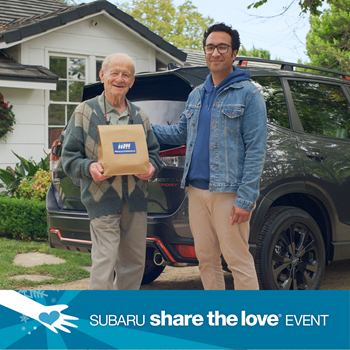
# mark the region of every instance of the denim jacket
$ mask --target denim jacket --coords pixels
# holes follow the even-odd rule
[[[267,131],[267,119],[265,102],[257,87],[250,81],[242,81],[230,85],[218,94],[213,107],[211,118],[210,141],[210,176],[209,191],[214,192],[237,192],[238,196],[233,205],[240,208],[252,211],[259,194],[259,181],[265,160]],[[152,125],[154,133],[160,143],[175,145],[186,144],[185,166],[181,186],[184,189],[197,135],[198,119],[204,96],[204,88],[201,84],[191,92],[188,98],[185,109],[179,122],[175,125],[166,126]]]

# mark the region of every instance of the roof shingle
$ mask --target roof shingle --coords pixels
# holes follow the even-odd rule
[[[68,8],[68,5],[58,0],[0,0],[0,23],[1,25],[10,23],[17,20],[21,20],[32,17],[39,16],[59,10]]]
[[[113,4],[105,0],[100,0],[87,4],[82,4],[75,6],[68,6],[58,0],[0,0],[0,6],[1,10],[0,17],[0,42],[10,43],[18,41],[26,37],[32,36],[63,25],[86,16],[105,11],[110,15],[123,23],[148,40],[152,42],[158,47],[180,60],[185,61],[187,54],[180,50],[163,39],[151,31],[145,26],[138,22],[131,16],[120,10]]]
[[[6,56],[0,51],[0,80],[28,81],[32,82],[36,82],[53,83],[57,84],[58,76],[53,73],[48,69],[44,67],[40,66],[36,66],[22,65],[16,62],[10,58]]]

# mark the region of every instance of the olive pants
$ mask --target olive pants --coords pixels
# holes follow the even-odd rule
[[[237,197],[237,193],[221,193],[204,190],[189,186],[188,194],[189,198],[189,212],[190,226],[194,239],[196,255],[199,261],[199,269],[204,289],[209,290],[221,290],[225,289],[224,277],[221,262],[221,252],[234,278],[235,290],[257,290],[259,287],[253,258],[249,251],[249,243],[248,245],[250,227],[249,221],[241,224],[230,225],[230,219],[232,207],[234,202]]]
[[[139,212],[129,213],[127,204],[125,204],[121,215],[114,215],[102,216],[95,218],[90,221],[90,229],[92,241],[92,267],[90,277],[89,290],[109,290],[113,289],[124,290],[139,290],[144,272],[145,262],[147,223],[147,212]]]

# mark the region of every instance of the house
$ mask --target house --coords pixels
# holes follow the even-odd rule
[[[57,0],[0,0],[0,92],[13,108],[17,123],[12,134],[8,134],[7,143],[0,139],[0,168],[15,164],[17,160],[12,151],[27,159],[32,156],[36,162],[45,157],[45,152],[49,153],[52,142],[60,133],[81,98],[82,89],[85,84],[99,81],[98,74],[104,57],[111,53],[122,52],[129,54],[134,60],[136,65],[136,72],[153,71],[166,67],[170,62],[182,66],[186,58],[186,54],[157,35],[109,2],[102,0],[70,7]]]

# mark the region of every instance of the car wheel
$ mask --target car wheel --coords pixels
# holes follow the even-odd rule
[[[141,283],[142,285],[151,283],[152,282],[159,277],[159,276],[163,271],[165,267],[166,266],[159,266],[154,263],[153,259],[154,249],[151,249],[147,248],[146,259],[145,268],[143,278]]]
[[[314,219],[306,212],[298,208],[292,207],[275,207],[268,210],[259,237],[255,261],[258,278],[261,289],[304,290],[314,290],[319,288],[321,283],[325,268],[325,250],[323,238],[319,228]]]

